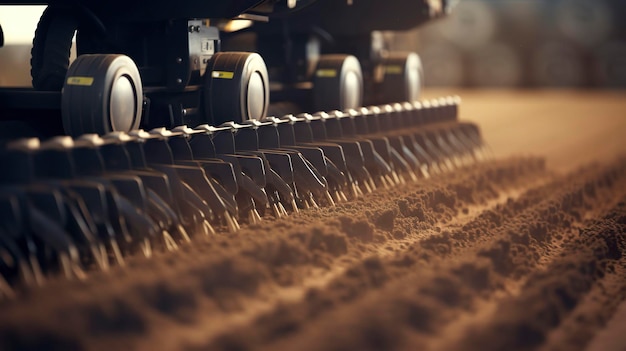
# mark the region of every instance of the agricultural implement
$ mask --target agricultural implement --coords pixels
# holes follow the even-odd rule
[[[0,113],[3,119],[36,119],[44,132],[61,128],[65,136],[6,139],[0,157],[4,170],[0,175],[0,295],[11,296],[22,287],[43,284],[50,277],[82,278],[93,269],[108,270],[111,265],[123,265],[129,254],[151,256],[155,250],[174,250],[197,237],[238,230],[241,225],[284,216],[312,207],[333,206],[381,188],[391,187],[457,169],[486,157],[478,126],[458,120],[459,97],[419,100],[422,81],[421,65],[417,54],[387,51],[381,30],[405,30],[448,12],[449,4],[439,1],[303,1],[243,0],[227,2],[114,0],[105,2],[49,1],[36,32],[32,52],[32,89],[0,88]],[[69,52],[75,34],[77,58],[71,62]],[[34,4],[28,1],[0,1],[0,4]],[[283,105],[293,109],[291,113],[275,114]],[[248,51],[222,50],[244,46]]]

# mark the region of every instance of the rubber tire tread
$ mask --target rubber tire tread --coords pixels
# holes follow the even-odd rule
[[[269,106],[269,81],[267,68],[263,59],[259,54],[246,52],[219,52],[212,56],[207,65],[204,77],[204,88],[203,97],[205,116],[208,124],[217,125],[230,121],[241,122],[250,119],[247,106],[247,85],[251,77],[255,72],[259,72],[263,81],[265,93],[262,117],[266,117]],[[232,79],[213,78],[212,72],[219,71],[233,72]]]
[[[139,113],[129,130],[137,129],[141,121],[141,111],[143,100],[143,89],[139,72],[136,66],[122,65],[115,70],[110,69],[121,55],[105,54],[98,54],[94,55],[82,55],[75,60],[67,73],[68,77],[73,75],[94,77],[93,85],[88,87],[65,85],[62,94],[62,117],[65,134],[76,137],[88,133],[96,133],[102,135],[114,131],[111,124],[104,112],[105,104],[109,103],[110,95],[109,84],[98,86],[105,83],[109,74],[114,74],[125,67],[130,67],[131,71],[129,75],[134,75],[131,80],[137,92],[137,108]],[[132,65],[134,65],[132,59],[126,57]]]
[[[424,80],[423,75],[423,67],[419,56],[413,52],[392,52],[383,61],[383,66],[401,66],[402,70],[401,73],[391,74],[385,73],[381,85],[383,99],[382,103],[391,103],[401,101],[408,101],[412,102],[418,100],[423,89]],[[410,73],[409,70],[410,59],[413,60],[417,59],[418,70],[417,74],[418,84],[417,93],[412,95],[407,87]],[[399,87],[403,87],[402,95],[398,94]]]
[[[31,50],[31,74],[33,87],[37,90],[44,91],[60,91],[63,86],[66,73],[69,67],[70,53],[72,45],[72,39],[78,27],[78,22],[74,16],[70,14],[68,9],[62,7],[52,6],[48,6],[43,12],[36,29],[33,41],[33,46]]]
[[[343,110],[349,107],[343,105],[345,92],[342,91],[342,83],[346,75],[352,71],[358,75],[360,87],[358,108],[363,102],[363,77],[361,67],[357,58],[350,55],[334,54],[320,56],[313,78],[313,99],[314,109],[320,111]],[[336,70],[337,73],[335,77],[318,77],[317,72],[321,69],[329,69]]]

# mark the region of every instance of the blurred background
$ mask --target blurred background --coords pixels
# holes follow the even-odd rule
[[[426,85],[433,87],[489,87],[512,88],[551,87],[576,88],[626,88],[626,0],[461,0],[455,8],[450,17],[424,25],[415,31],[393,34],[392,39],[394,49],[417,51],[421,55],[425,70]],[[45,7],[39,6],[0,6],[0,22],[5,32],[5,47],[0,49],[0,86],[30,86],[29,62],[30,58],[30,46],[38,18]]]
[[[30,67],[30,52],[35,31],[39,18],[46,6],[0,6],[0,25],[3,27],[5,46],[0,48],[0,86],[31,86]]]
[[[395,36],[395,45],[420,52],[425,69],[426,86],[457,87],[538,87],[594,88],[626,88],[626,1],[622,0],[461,0],[450,16],[443,20],[427,24],[416,31]]]

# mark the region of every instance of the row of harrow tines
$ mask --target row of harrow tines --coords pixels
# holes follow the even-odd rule
[[[174,250],[198,236],[210,236],[220,232],[234,232],[240,228],[240,222],[255,223],[265,218],[279,218],[310,207],[330,206],[353,199],[381,187],[389,187],[457,168],[485,157],[484,148],[478,129],[474,124],[457,121],[458,98],[449,97],[436,100],[369,107],[356,110],[324,112],[252,120],[239,124],[231,122],[218,126],[201,125],[194,128],[183,126],[168,130],[161,128],[148,132],[140,130],[129,133],[112,133],[104,136],[86,135],[78,138],[58,137],[43,141],[36,139],[22,139],[10,142],[0,154],[3,169],[0,175],[0,294],[6,297],[14,296],[16,289],[43,284],[47,278],[61,275],[71,279],[83,278],[90,269],[108,270],[112,265],[122,266],[126,257],[136,253],[150,257],[155,250]]]

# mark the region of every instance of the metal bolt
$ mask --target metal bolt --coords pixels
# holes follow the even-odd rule
[[[182,79],[181,78],[177,78],[176,81],[177,84],[182,84]]]
[[[181,57],[177,57],[175,60],[177,64],[183,63],[181,62],[183,61]]]

